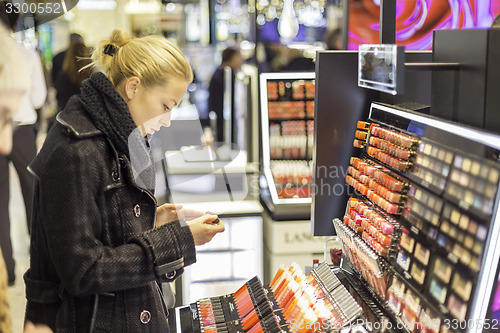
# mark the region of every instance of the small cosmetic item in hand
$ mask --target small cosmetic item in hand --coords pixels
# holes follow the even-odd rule
[[[218,218],[211,223],[215,225],[216,225],[220,223],[220,219]],[[209,211],[207,211],[206,214],[217,215]]]

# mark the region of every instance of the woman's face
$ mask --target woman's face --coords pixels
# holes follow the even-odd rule
[[[152,134],[160,129],[161,126],[170,127],[170,122],[172,109],[178,105],[186,93],[188,84],[185,80],[179,79],[172,80],[162,85],[158,85],[148,88],[144,88],[139,79],[132,77],[125,82],[125,92],[128,98],[126,99],[130,112],[135,123],[140,128],[143,135]]]
[[[12,118],[15,112],[18,110],[22,96],[23,96],[23,92],[19,91],[1,91],[0,94],[0,155],[10,155],[12,148],[12,138],[13,134],[12,129]]]

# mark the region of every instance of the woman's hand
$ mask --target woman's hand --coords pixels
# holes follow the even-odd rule
[[[24,329],[24,333],[53,333],[53,332],[48,326],[44,325],[36,325],[36,326],[32,323],[31,322],[27,322],[25,325]]]
[[[166,204],[164,204],[157,208],[156,213],[155,227],[159,227],[167,223],[169,223],[178,220],[184,210],[182,209],[182,205]]]
[[[210,241],[216,234],[224,231],[225,229],[224,224],[219,220],[217,215],[205,214],[187,222],[193,236],[195,245],[202,245]]]

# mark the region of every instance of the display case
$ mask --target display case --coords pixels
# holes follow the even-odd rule
[[[357,152],[350,159],[345,182],[357,192],[348,199],[345,215],[333,220],[334,227],[343,244],[344,266],[363,282],[374,300],[383,306],[393,324],[402,332],[487,332],[498,331],[498,300],[494,299],[500,255],[498,240],[500,236],[499,199],[498,189],[500,176],[500,136],[484,131],[385,104],[372,103],[368,119],[360,120],[352,137]]]
[[[294,220],[310,218],[312,181],[312,156],[314,121],[315,73],[311,72],[298,72],[294,73],[264,73],[260,75],[260,87],[262,150],[262,172],[260,184],[261,190],[261,199],[270,212],[274,220]]]

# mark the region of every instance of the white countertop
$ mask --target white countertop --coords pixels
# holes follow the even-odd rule
[[[258,171],[258,167],[253,164],[247,164],[247,152],[244,150],[231,150],[229,153],[231,160],[225,161],[186,161],[185,156],[181,150],[177,150],[175,151],[167,151],[165,154],[168,174],[172,175],[177,174],[219,174],[223,171],[228,174],[233,173],[249,173]]]
[[[225,214],[229,215],[246,214],[259,214],[263,212],[263,208],[259,201],[249,200],[243,200],[241,201],[220,201],[208,202],[188,203],[184,204],[180,203],[184,208],[188,209],[192,209],[204,212],[209,211],[213,213],[218,215]]]

